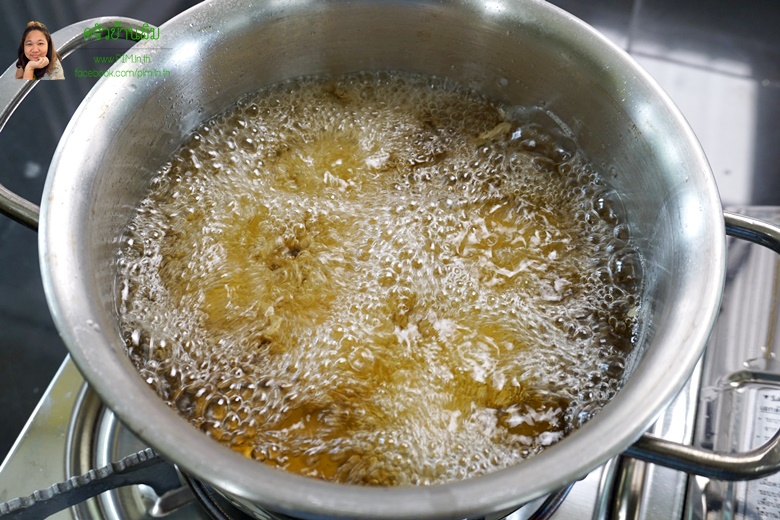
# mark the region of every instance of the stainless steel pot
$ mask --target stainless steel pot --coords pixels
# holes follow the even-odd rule
[[[311,518],[467,518],[508,510],[566,485],[621,452],[722,478],[756,477],[778,469],[779,437],[760,450],[741,456],[719,457],[644,437],[634,444],[686,381],[702,352],[718,311],[724,276],[725,221],[713,177],[703,153],[685,120],[651,78],[619,48],[569,14],[538,0],[284,1],[208,0],[162,25],[159,39],[138,43],[131,52],[151,57],[144,69],[170,70],[169,77],[119,77],[121,71],[138,69],[138,64],[116,65],[90,92],[68,125],[50,166],[40,216],[40,260],[45,289],[54,320],[74,360],[93,388],[131,430],[189,473],[213,485],[250,512],[259,505],[292,516]],[[577,134],[579,143],[622,196],[632,233],[644,260],[645,285],[642,306],[640,346],[630,362],[622,391],[594,419],[559,443],[526,462],[493,474],[446,485],[414,488],[369,488],[328,483],[287,473],[249,460],[210,440],[167,407],[141,379],[127,359],[117,325],[114,295],[114,259],[119,237],[157,169],[199,123],[228,107],[241,95],[286,78],[312,74],[337,74],[368,69],[396,69],[448,76],[505,102],[546,106]],[[728,231],[780,250],[780,229],[727,213]],[[4,122],[32,85],[12,79],[12,68],[0,80]],[[37,225],[35,206],[0,193],[5,211],[33,228]],[[91,20],[56,33],[69,49],[79,45]]]

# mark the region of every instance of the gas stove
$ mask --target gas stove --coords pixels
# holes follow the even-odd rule
[[[780,428],[780,366],[774,349],[780,344],[780,257],[768,250],[744,241],[728,238],[727,273],[722,309],[704,356],[685,388],[662,414],[649,432],[658,437],[723,452],[743,451],[758,446]],[[780,474],[748,482],[724,482],[686,474],[619,455],[560,492],[527,505],[505,518],[509,520],[546,519],[560,520],[621,518],[625,519],[767,519],[780,517]],[[26,495],[106,465],[148,448],[126,429],[87,385],[70,359],[66,358],[0,470],[0,502]],[[138,520],[164,517],[174,519],[241,519],[248,518],[202,484],[194,481],[169,466],[160,470],[165,477],[153,487],[147,483],[114,489],[49,517],[57,520]],[[780,207],[735,207],[736,212],[780,223]],[[268,519],[286,518],[269,512]]]

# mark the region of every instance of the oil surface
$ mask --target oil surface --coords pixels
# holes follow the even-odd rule
[[[540,109],[500,106],[443,79],[380,72],[333,79],[301,79],[277,85],[239,101],[232,109],[201,126],[158,175],[125,235],[118,256],[118,304],[129,355],[144,378],[168,404],[209,435],[244,455],[287,470],[340,482],[379,485],[431,484],[482,474],[517,463],[557,441],[585,421],[616,393],[634,339],[641,270],[616,198],[563,131]]]

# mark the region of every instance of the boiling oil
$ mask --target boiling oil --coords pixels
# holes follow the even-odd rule
[[[128,353],[142,376],[170,406],[216,440],[258,461],[309,476],[354,484],[409,485],[440,483],[483,474],[518,463],[554,443],[588,419],[616,393],[635,334],[641,267],[615,193],[607,188],[566,130],[555,126],[542,109],[502,106],[444,79],[396,73],[362,73],[334,79],[306,78],[278,84],[239,101],[232,109],[202,125],[160,171],[125,234],[118,256],[119,307]]]

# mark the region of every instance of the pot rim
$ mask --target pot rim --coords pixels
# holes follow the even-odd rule
[[[621,49],[574,16],[540,0],[504,1],[484,3],[465,1],[453,3],[451,8],[519,13],[545,25],[548,31],[565,34],[586,52],[599,56],[605,68],[622,69],[629,85],[640,85],[656,98],[656,107],[673,120],[680,138],[690,143],[691,157],[685,158],[702,172],[701,214],[692,216],[693,224],[711,230],[710,258],[707,268],[713,280],[693,302],[684,303],[698,307],[699,322],[661,333],[680,343],[677,357],[664,361],[664,381],[630,378],[617,397],[588,423],[542,453],[518,465],[488,475],[447,484],[419,487],[375,488],[330,483],[285,472],[254,462],[211,440],[166,406],[116,350],[112,324],[104,321],[77,267],[87,260],[87,253],[67,240],[84,221],[101,217],[87,213],[91,191],[83,188],[73,173],[74,165],[83,165],[91,153],[90,132],[111,132],[119,123],[111,122],[115,103],[139,103],[138,93],[127,93],[127,82],[111,78],[100,79],[73,116],[54,155],[44,190],[39,235],[40,260],[45,292],[56,325],[78,368],[104,401],[133,432],[187,472],[239,500],[266,505],[278,512],[314,517],[407,518],[460,518],[506,510],[544,495],[582,477],[632,444],[649,426],[687,380],[701,354],[716,317],[722,291],[725,267],[725,232],[719,197],[706,158],[684,118],[656,82]],[[207,0],[162,25],[159,45],[195,31],[229,31],[232,8],[244,6],[239,0]],[[635,369],[640,372],[648,361],[644,358]],[[642,402],[642,410],[631,410],[637,400]],[[411,3],[430,4],[436,0],[419,0]],[[630,414],[605,412],[628,409]]]

